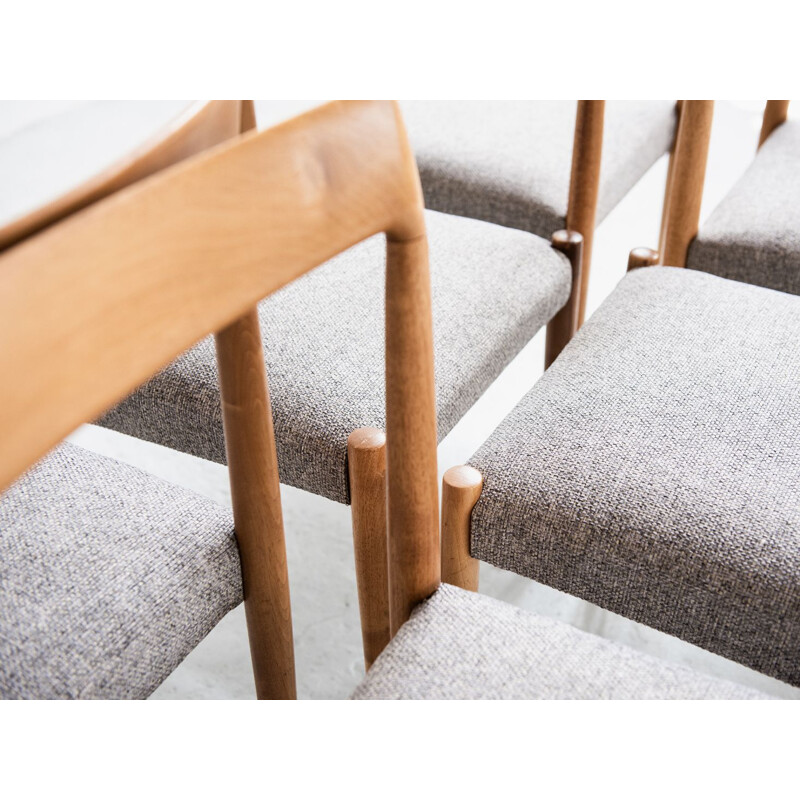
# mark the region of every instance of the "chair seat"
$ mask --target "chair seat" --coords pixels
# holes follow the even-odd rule
[[[242,598],[240,566],[230,512],[201,497],[131,467],[64,442],[0,497],[0,698],[146,698]]]
[[[800,684],[800,368],[800,298],[679,268],[651,267],[629,273],[540,380],[469,462],[484,475],[485,487],[472,515],[471,552],[475,557],[572,594],[796,685]]]
[[[0,137],[0,185],[14,189],[0,193],[0,230],[59,197],[66,194],[121,160],[126,158],[177,117],[191,105],[186,101],[162,101],[154,102],[107,101],[80,104],[58,113],[31,120],[14,131],[9,118],[14,110],[0,103],[0,129],[12,128],[9,134]]]
[[[362,426],[384,426],[383,299],[385,246],[381,235],[360,244],[278,292],[259,305],[282,482],[345,503],[349,501],[346,465],[346,446],[349,433]],[[444,436],[516,354],[565,302],[570,292],[571,275],[567,259],[539,237],[477,221],[427,212],[431,264],[439,436]],[[101,425],[224,464],[225,454],[213,341],[209,338],[183,356],[102,419]]]
[[[719,276],[799,295],[800,291],[800,121],[790,120],[776,129],[765,142],[751,166],[714,211],[691,246],[687,258],[687,265]]]
[[[770,699],[758,692],[647,656],[631,649],[581,631],[565,623],[549,619],[496,600],[443,584],[432,597],[420,605],[373,665],[352,699],[468,700],[473,699]]]
[[[462,215],[532,232],[546,238],[565,226],[577,103],[564,101],[462,101],[415,101],[402,103],[402,111],[417,160],[427,207],[448,213]],[[598,223],[609,213],[658,158],[669,150],[674,136],[676,117],[674,102],[606,102],[604,139],[597,216]]]

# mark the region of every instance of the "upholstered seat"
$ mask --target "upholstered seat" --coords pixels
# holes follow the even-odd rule
[[[354,695],[354,699],[406,699],[429,700],[482,699],[769,699],[758,692],[647,656],[631,649],[578,630],[565,623],[549,619],[496,600],[443,584],[432,597],[420,605],[379,657]]]
[[[479,559],[560,589],[796,685],[800,678],[800,298],[688,270],[654,266],[629,273],[529,393],[469,462],[484,475],[484,488],[472,515],[471,554]]]
[[[414,101],[402,103],[403,114],[417,160],[425,196],[426,207],[529,231],[545,238],[565,226],[577,104],[565,101],[467,101]],[[677,116],[674,101],[652,102],[607,101],[597,217],[598,224],[672,144]]]
[[[346,447],[348,435],[359,426],[384,426],[383,281],[385,246],[376,236],[341,255],[262,302],[260,312],[282,481],[341,502],[348,502]],[[427,212],[432,284],[439,436],[444,436],[508,363],[567,300],[570,290],[570,269],[566,258],[539,237],[478,221]],[[223,464],[225,455],[213,341],[208,339],[186,354],[103,418],[102,425]]]
[[[789,120],[773,131],[760,150],[751,166],[714,211],[689,249],[687,266],[728,278],[800,295],[800,120]]]
[[[195,494],[67,442],[53,451],[0,497],[0,687],[1,698],[143,698],[149,695],[242,597],[240,568],[231,512]]]

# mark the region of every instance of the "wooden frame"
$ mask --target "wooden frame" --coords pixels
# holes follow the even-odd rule
[[[764,111],[758,146],[760,148],[775,129],[785,122],[788,116],[789,100],[767,100]]]
[[[547,324],[545,347],[545,369],[549,368],[580,327],[581,286],[585,285],[583,277],[585,242],[581,234],[575,231],[564,230],[554,233],[551,242],[552,246],[564,254],[569,261],[571,270],[571,291],[567,303]]]
[[[151,138],[113,164],[60,197],[0,228],[0,251],[19,242],[50,225],[144,178],[237,135],[240,130],[240,100],[195,102]]]
[[[350,246],[379,232],[387,233],[386,340],[388,563],[392,630],[403,624],[413,606],[436,589],[439,579],[436,431],[429,279],[421,188],[397,104],[385,102],[333,103],[264,132],[244,134],[241,139],[148,178],[71,217],[3,253],[0,264],[0,372],[15,379],[0,383],[0,434],[4,442],[0,467],[0,486],[5,487],[76,426],[99,415],[193,343],[216,331],[223,407],[237,533],[242,557],[246,608],[259,697],[294,697],[291,627],[274,442],[255,303]]]
[[[605,100],[580,100],[577,105],[566,226],[568,231],[579,233],[583,238],[582,269],[578,286],[577,330],[584,322],[594,232],[600,181],[605,109]]]
[[[660,263],[671,266],[684,267],[691,242],[697,234],[698,229],[713,115],[714,101],[702,100],[685,100],[680,103],[678,131],[673,151],[670,158],[659,248]]]

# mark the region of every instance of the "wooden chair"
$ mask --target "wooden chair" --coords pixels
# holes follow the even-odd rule
[[[443,507],[443,579],[476,591],[479,559],[557,588],[797,686],[800,680],[796,655],[800,641],[800,514],[795,490],[800,473],[800,394],[796,391],[800,364],[800,298],[690,270],[660,267],[658,252],[640,248],[631,254],[630,272],[547,372],[466,465],[446,474]],[[697,229],[712,107],[709,101],[684,101],[671,173],[663,261],[679,265]]]
[[[0,388],[0,429],[4,443],[0,485],[6,488],[75,426],[99,414],[191,344],[215,331],[236,534],[258,696],[274,698],[295,696],[291,624],[275,445],[255,303],[354,243],[383,231],[387,233],[387,389],[390,499],[397,542],[413,544],[420,537],[437,538],[436,448],[426,243],[418,178],[396,107],[390,103],[332,104],[287,124],[176,166],[61,222],[5,252],[0,260],[0,361],[5,374],[18,376]],[[88,467],[73,447],[61,448],[10,488],[2,503],[4,548],[18,549],[21,530],[14,520],[38,521],[37,534],[56,518],[56,530],[22,547],[24,558],[4,559],[4,585],[22,587],[3,596],[4,693],[54,692],[74,649],[79,658],[131,646],[134,654],[115,653],[135,675],[133,694],[145,693],[173,662],[156,665],[158,647],[136,635],[137,619],[109,641],[96,634],[107,629],[93,618],[92,590],[98,583],[90,567],[100,565],[108,617],[130,609],[114,601],[113,583],[125,584],[126,576],[103,571],[110,543],[85,531],[80,547],[64,546],[58,535],[75,538],[74,526],[82,524],[67,472],[58,488],[47,485],[66,466],[77,464],[77,484],[99,492],[106,514],[128,509],[125,486],[147,490],[147,524],[160,500],[175,503],[188,515],[192,501],[131,469],[113,470],[109,459]],[[160,571],[159,554],[146,551],[146,599],[133,604],[150,620],[165,609],[156,599],[163,590],[177,608],[174,625],[192,647],[209,626],[182,612],[194,585],[212,595],[213,622],[226,610],[237,587],[222,574],[210,582],[176,588],[174,561]],[[202,508],[186,522],[204,526],[197,534],[202,556],[226,560],[225,529],[220,517]],[[99,679],[80,670],[72,695],[101,696],[121,687],[113,675]],[[47,578],[76,576],[62,565],[72,557],[85,564],[86,596],[76,586],[50,586]],[[396,603],[410,605],[435,588],[437,573],[397,591]],[[57,610],[76,591],[84,620],[42,620],[42,610]],[[48,594],[40,603],[26,603],[24,587],[28,581]],[[180,554],[192,559],[193,536],[180,539]],[[138,534],[136,520],[125,519],[127,545]],[[58,640],[64,628],[78,635],[79,642]],[[110,469],[111,496],[101,481]],[[32,661],[29,635],[37,640]],[[163,629],[155,644],[165,647]]]
[[[276,455],[255,303],[354,243],[382,231],[386,232],[387,263],[386,286],[387,505],[392,626],[406,643],[415,631],[402,626],[414,608],[433,593],[439,598],[438,507],[431,305],[422,199],[417,174],[397,107],[390,103],[332,104],[265,133],[251,135],[164,172],[56,225],[5,253],[0,262],[1,367],[20,379],[0,387],[0,427],[5,445],[0,466],[0,486],[12,485],[0,506],[31,502],[31,483],[41,478],[49,457],[32,473],[22,474],[72,428],[110,404],[193,341],[216,330],[234,515],[259,696],[292,696],[291,640]],[[749,697],[754,694],[580,635],[583,640],[580,659],[600,655],[590,691],[610,691],[605,681],[636,675],[633,695]],[[56,557],[52,542],[36,539],[27,555],[43,569]],[[106,462],[88,481],[101,483]],[[57,554],[64,560],[77,555],[69,549]],[[381,663],[395,663],[397,647]],[[90,584],[93,572],[85,568],[83,577]],[[562,680],[560,694],[573,688]],[[14,617],[4,608],[3,623]]]
[[[272,404],[282,482],[351,506],[366,664],[371,663],[389,639],[389,610],[386,576],[384,390],[382,379],[383,243],[376,237],[350,250],[261,304],[259,310],[267,369],[274,382]],[[547,325],[546,360],[552,362],[577,328],[582,240],[578,234],[557,232],[551,242],[524,232],[466,218],[425,211],[431,249],[436,367],[438,436],[444,436],[542,326]],[[223,464],[225,453],[213,341],[209,338],[187,353],[97,421],[106,427]],[[253,105],[246,101],[244,116],[254,125]]]

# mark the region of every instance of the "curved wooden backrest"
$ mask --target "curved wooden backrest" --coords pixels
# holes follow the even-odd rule
[[[77,211],[90,205],[140,180],[237,135],[240,129],[240,101],[205,101],[192,104],[169,124],[119,160],[48,203],[0,227],[0,250],[7,248]]]
[[[387,234],[386,298],[387,468],[393,622],[401,625],[416,603],[434,591],[439,582],[436,433],[429,278],[421,187],[397,105],[390,102],[335,102],[262,133],[251,133],[140,182],[84,210],[0,255],[0,487],[4,487],[78,425],[94,418],[191,345],[213,331],[232,330],[261,299],[353,244],[381,231]],[[237,401],[225,392],[238,379],[234,368],[221,381],[227,422],[236,415]],[[230,347],[218,354],[221,368]]]

